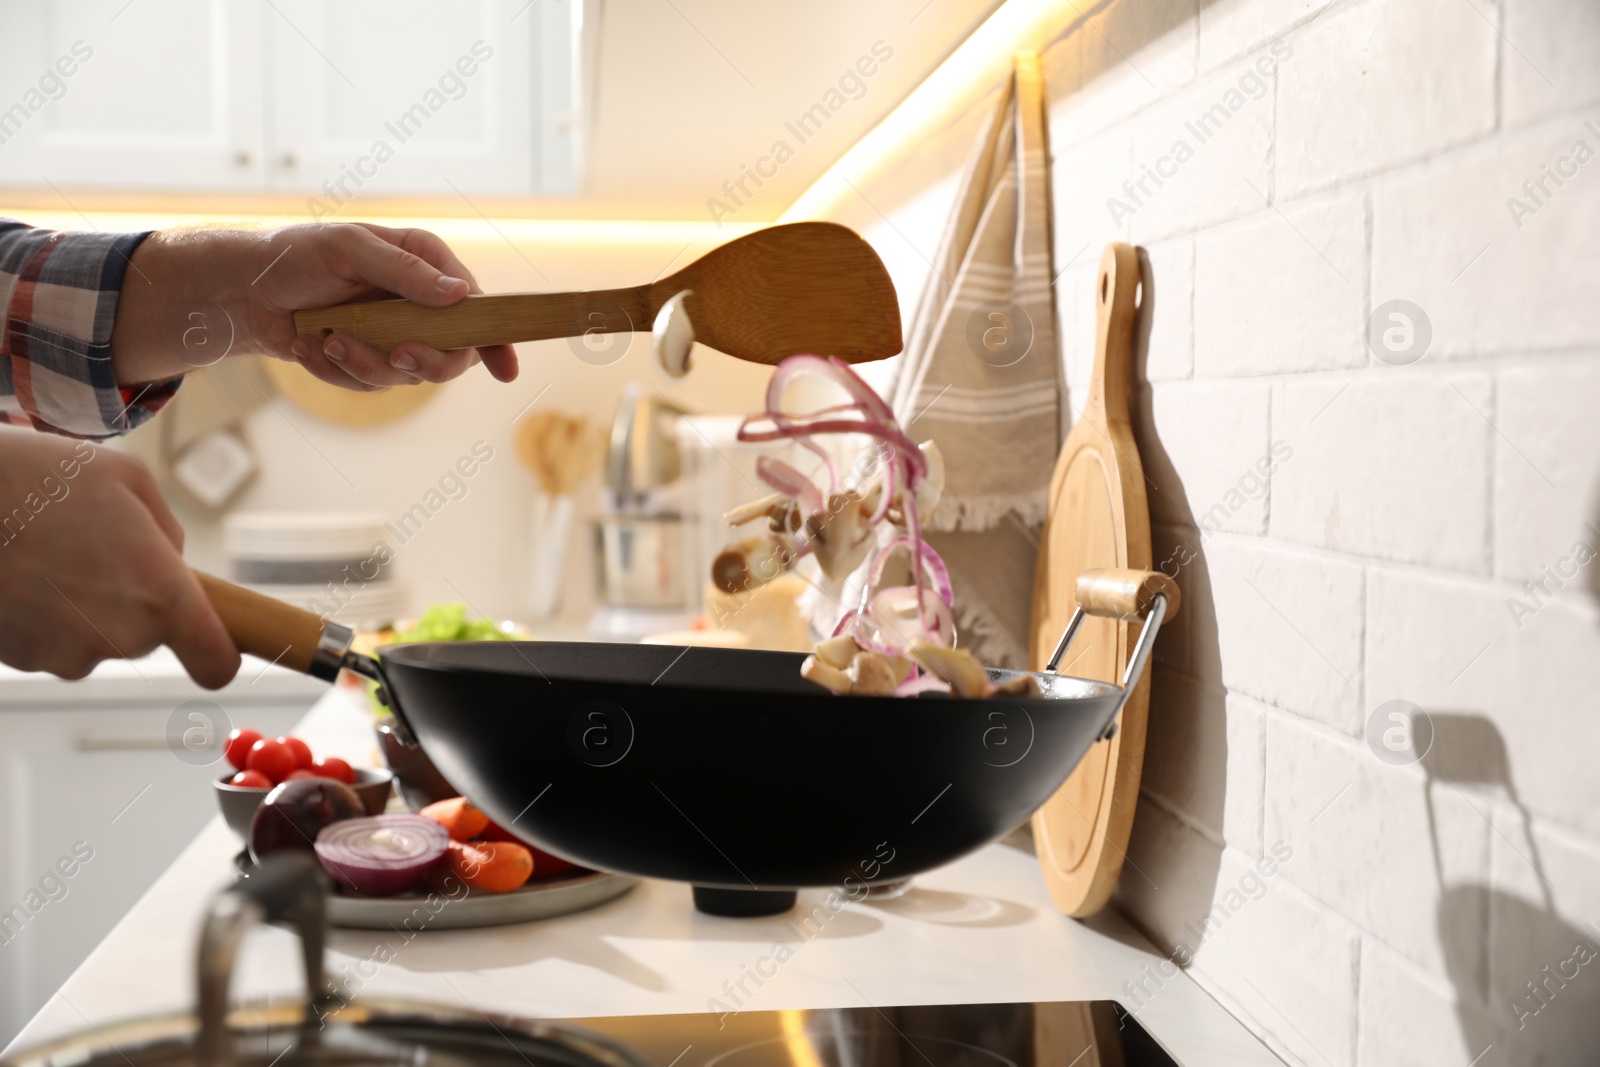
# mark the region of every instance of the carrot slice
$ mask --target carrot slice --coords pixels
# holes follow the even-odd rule
[[[426,806],[418,813],[443,825],[454,841],[466,841],[479,835],[489,824],[489,816],[476,808],[466,797],[453,797]]]
[[[575,871],[587,874],[587,869],[531,845],[491,821],[485,829],[478,836],[478,840],[485,842],[507,841],[522,844],[529,849],[541,880],[549,879],[562,874]]]
[[[492,893],[504,893],[520,888],[532,875],[534,868],[534,858],[527,848],[514,842],[465,842],[453,841],[449,844],[446,860],[451,872],[472,889]]]

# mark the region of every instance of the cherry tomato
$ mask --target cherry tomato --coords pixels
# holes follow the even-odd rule
[[[292,753],[296,769],[310,770],[313,764],[312,752],[308,744],[299,738],[292,736],[281,736],[276,739],[278,743],[287,747]]]
[[[285,777],[284,781],[292,781],[302,779],[312,779],[324,776],[319,775],[313,770],[301,768],[297,768],[291,772]]]
[[[264,738],[256,741],[250,750],[247,759],[247,768],[262,773],[275,784],[284,781],[290,773],[297,769],[294,754],[287,746],[278,741]]]
[[[228,784],[239,787],[267,790],[271,789],[274,783],[259,771],[246,769],[238,772],[231,777]]]
[[[224,752],[226,760],[238,771],[246,770],[247,758],[251,748],[262,736],[259,732],[252,729],[232,729],[225,746]]]
[[[354,771],[348,762],[338,757],[329,756],[314,761],[311,768],[313,773],[320,776],[335,779],[348,785],[353,785],[357,779]]]

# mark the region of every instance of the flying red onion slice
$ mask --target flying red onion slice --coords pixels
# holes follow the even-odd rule
[[[860,433],[883,442],[880,496],[867,524],[883,522],[896,502],[907,532],[888,540],[872,557],[859,604],[841,618],[834,636],[848,634],[865,650],[889,656],[905,654],[917,640],[949,647],[954,646],[953,591],[948,570],[936,551],[924,541],[915,492],[929,472],[928,458],[901,428],[888,404],[842,359],[798,354],[779,363],[767,387],[765,411],[744,421],[737,436],[743,442],[792,441],[822,457],[827,466],[830,492],[838,492],[838,475],[829,453],[813,439],[822,434]],[[789,383],[808,372],[831,380],[849,396],[849,402],[801,413],[785,411],[781,405]],[[763,480],[800,505],[803,514],[819,513],[821,495],[808,476],[777,460],[761,460],[757,468]],[[904,548],[912,558],[912,587],[880,588],[886,561]],[[918,669],[896,690],[904,696],[949,687]],[[915,605],[916,620],[902,618],[890,608],[893,603]]]

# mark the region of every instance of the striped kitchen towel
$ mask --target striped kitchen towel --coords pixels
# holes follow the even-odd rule
[[[1060,359],[1057,350],[1052,292],[1051,219],[1045,108],[1037,54],[1018,54],[1014,72],[972,153],[910,332],[906,353],[891,394],[895,414],[914,441],[936,440],[946,461],[946,484],[942,500],[928,521],[929,538],[951,568],[961,644],[990,665],[1022,666],[1026,658],[1037,531],[1044,518],[1046,493],[1061,438]]]

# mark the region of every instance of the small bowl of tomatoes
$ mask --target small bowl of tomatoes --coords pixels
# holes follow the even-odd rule
[[[393,775],[387,770],[354,768],[344,759],[334,756],[317,758],[306,741],[294,736],[266,737],[253,729],[232,730],[223,753],[230,769],[213,783],[219,807],[226,823],[242,839],[247,839],[253,816],[268,792],[283,781],[319,777],[336,779],[354,790],[368,815],[382,814],[386,807],[393,787]]]

